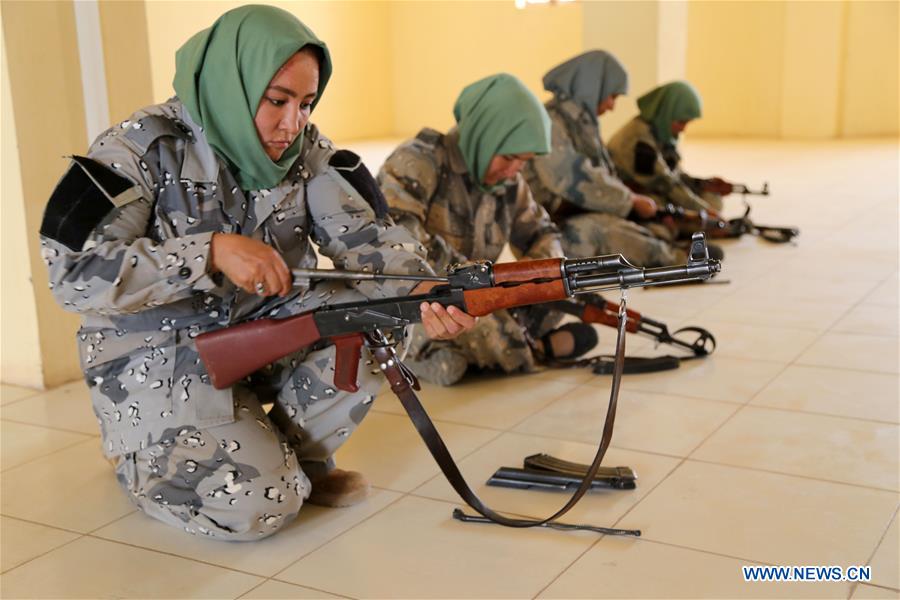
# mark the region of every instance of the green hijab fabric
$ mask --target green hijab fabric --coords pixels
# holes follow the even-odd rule
[[[597,106],[609,96],[616,94],[626,94],[628,90],[628,74],[623,66],[613,54],[602,50],[593,50],[575,57],[557,66],[548,72],[542,80],[545,89],[561,99],[570,99],[583,108],[595,123],[597,122]]]
[[[243,190],[250,190],[274,187],[282,180],[299,155],[302,139],[302,133],[276,163],[267,155],[258,137],[254,122],[257,107],[269,83],[282,65],[304,46],[311,45],[322,49],[318,90],[313,107],[319,102],[332,72],[330,54],[324,42],[289,12],[271,6],[249,5],[226,12],[209,28],[194,35],[176,52],[176,72],[173,83],[176,94],[185,105],[191,116],[203,129],[208,141],[218,155],[228,163]]]
[[[677,81],[658,87],[637,99],[641,119],[651,124],[655,138],[663,145],[669,144],[675,145],[678,136],[671,131],[672,121],[686,121],[700,117],[702,110],[701,98],[695,88],[686,82]]]
[[[463,89],[454,105],[454,115],[458,125],[460,150],[470,173],[476,180],[481,188],[486,190],[482,180],[494,155],[531,153],[546,154],[550,149],[550,120],[546,110],[535,96],[514,76],[507,74],[497,74],[482,79]]]

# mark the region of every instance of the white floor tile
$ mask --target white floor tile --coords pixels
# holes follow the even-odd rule
[[[854,333],[890,336],[898,336],[898,308],[894,306],[887,306],[863,303],[853,308],[849,313],[838,321],[831,330],[835,332]]]
[[[4,598],[236,598],[262,581],[260,578],[179,558],[88,537],[84,537],[4,574],[2,585]]]
[[[722,357],[774,361],[787,363],[793,360],[819,336],[818,332],[800,328],[770,326],[747,319],[742,323],[727,322],[704,319],[704,327],[711,331],[717,340],[715,358]]]
[[[94,536],[263,576],[271,576],[380,510],[398,498],[399,494],[383,490],[374,490],[372,496],[362,503],[350,508],[331,509],[310,505],[303,506],[297,519],[277,534],[252,543],[229,543],[190,535],[137,512],[97,530]]]
[[[274,580],[269,580],[241,597],[241,600],[275,600],[310,599],[308,600],[338,598],[342,597],[328,593]]]
[[[686,456],[737,410],[734,405],[715,401],[623,390],[619,396],[616,423],[612,445],[620,448],[681,456]],[[526,420],[513,430],[519,433],[547,436],[588,443],[596,443],[600,438],[608,404],[608,387],[590,385],[591,393],[574,395],[560,399]]]
[[[900,517],[895,516],[888,530],[870,562],[872,570],[871,584],[900,590]]]
[[[93,412],[89,392],[83,381],[76,381],[51,390],[38,393],[14,404],[4,407],[2,411],[3,418],[20,422],[73,431],[95,436],[99,434],[99,427],[97,419]]]
[[[7,517],[0,517],[0,572],[5,572],[56,548],[79,537],[79,534],[52,528]]]
[[[752,598],[846,598],[850,589],[850,583],[819,583],[811,584],[759,582],[749,583],[744,580],[741,567],[754,565],[742,560],[636,539],[616,538],[608,536],[601,540],[562,574],[553,584],[540,594],[539,598]]]
[[[35,459],[52,453],[90,438],[90,436],[7,421],[2,421],[0,435],[0,470],[4,471]]]
[[[849,310],[852,305],[845,303],[826,303],[798,300],[780,303],[775,307],[771,301],[762,301],[758,299],[747,298],[740,294],[722,299],[703,313],[699,320],[703,323],[707,321],[719,321],[731,323],[751,324],[770,327],[797,329],[808,329],[824,333]],[[731,340],[726,336],[722,336],[726,344]]]
[[[738,359],[715,355],[707,358],[688,361],[683,361],[677,370],[646,374],[627,376],[622,385],[623,389],[644,391],[740,403],[748,402],[757,392],[768,384],[785,366],[775,362]]]
[[[0,387],[0,405],[6,405],[39,393],[41,391],[28,388],[6,384],[2,384]]]
[[[86,533],[136,510],[118,486],[112,466],[103,458],[98,439],[91,439],[21,466],[0,473],[0,506],[4,515]]]
[[[424,383],[418,396],[433,420],[497,429],[505,429],[511,427],[546,406],[555,399],[575,390],[579,384],[558,381],[535,375],[517,376],[503,376],[496,375],[467,378],[461,383],[447,388]],[[393,393],[383,392],[376,400],[374,406],[380,411],[403,415],[407,414]]]
[[[898,364],[898,348],[900,348],[900,341],[895,337],[876,336],[856,334],[834,333],[826,333],[796,359],[797,364],[841,368],[855,369],[888,373],[900,373],[900,364]]]
[[[873,552],[897,506],[900,497],[897,493],[718,465],[699,463],[687,460],[619,523],[617,527],[642,528],[645,538],[775,565],[863,565]]]
[[[900,590],[894,589],[889,589],[866,584],[860,583],[854,591],[850,600],[900,600]]]
[[[521,598],[535,595],[597,539],[595,534],[580,531],[574,534],[548,530],[514,530],[494,525],[462,523],[451,519],[452,506],[447,503],[412,497],[407,497],[280,573],[278,579],[359,598]]]
[[[900,491],[900,425],[747,406],[742,408],[692,454],[691,458],[738,466],[761,469],[796,475],[803,475],[833,481]],[[827,454],[828,460],[821,460]]]
[[[889,277],[869,294],[866,297],[863,302],[866,304],[872,304],[890,306],[896,307],[900,304],[898,288],[900,288],[900,278],[896,274]]]
[[[407,416],[379,413],[371,413],[363,422],[356,432],[338,452],[335,458],[340,467],[364,473],[373,486],[404,492],[410,491],[439,473],[439,468]],[[446,423],[435,423],[454,457],[461,458],[499,435],[497,431]]]
[[[851,305],[856,303],[873,291],[878,284],[876,279],[866,279],[862,281],[845,281],[838,277],[815,278],[804,276],[804,272],[797,267],[790,270],[782,269],[736,287],[736,294],[768,303],[774,307],[780,303],[794,300]]]
[[[895,375],[821,367],[791,365],[750,402],[754,405],[796,410],[850,417],[900,423],[900,405],[898,401],[900,386],[900,377]]]

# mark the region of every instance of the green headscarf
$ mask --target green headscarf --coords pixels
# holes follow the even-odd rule
[[[454,115],[458,125],[460,149],[470,173],[474,176],[480,187],[485,190],[483,179],[492,158],[496,155],[531,153],[546,154],[550,149],[550,119],[545,109],[536,97],[514,76],[507,74],[497,74],[480,80],[463,89],[454,105]]]
[[[628,74],[617,58],[610,53],[600,50],[593,50],[575,57],[555,67],[546,74],[542,81],[546,90],[563,99],[570,99],[583,108],[595,123],[597,121],[597,106],[609,96],[616,94],[626,94],[628,90]]]
[[[194,35],[176,52],[176,72],[173,85],[177,95],[187,108],[191,116],[203,129],[209,143],[220,157],[227,161],[242,189],[249,190],[273,187],[283,179],[299,155],[302,133],[276,163],[266,153],[258,137],[254,123],[257,107],[268,84],[281,66],[294,54],[308,44],[321,48],[323,58],[320,65],[318,92],[312,106],[319,102],[332,72],[330,54],[325,44],[297,18],[284,10],[270,6],[248,5],[226,12],[209,28]]]
[[[641,119],[651,124],[655,138],[662,144],[675,144],[678,136],[671,131],[672,121],[686,121],[700,117],[702,105],[700,96],[693,86],[686,82],[677,81],[658,87],[637,99]]]

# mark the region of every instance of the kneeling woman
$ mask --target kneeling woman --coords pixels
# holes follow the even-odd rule
[[[564,249],[569,257],[578,257],[622,253],[635,265],[651,267],[684,262],[687,254],[655,236],[651,230],[626,218],[632,214],[645,220],[656,216],[657,208],[654,199],[633,192],[619,179],[616,169],[601,137],[599,117],[615,108],[617,98],[628,91],[628,75],[622,64],[609,52],[594,50],[579,55],[553,68],[543,78],[544,88],[554,94],[545,106],[553,122],[552,134],[553,146],[549,154],[534,158],[525,168],[524,175],[536,199],[548,212],[561,229]]]
[[[507,241],[516,258],[540,259],[563,256],[559,233],[544,209],[535,202],[520,172],[527,160],[550,150],[550,123],[547,113],[533,94],[511,75],[498,74],[466,86],[457,99],[454,110],[457,126],[445,134],[427,128],[395,150],[388,158],[377,177],[395,220],[408,228],[427,250],[429,263],[439,273],[449,265],[474,260],[497,260]],[[419,328],[414,328],[407,363],[422,378],[445,386],[461,380],[469,366],[513,372],[535,370],[541,354],[562,358],[576,357],[596,345],[596,335],[589,325],[573,324],[551,331],[560,316],[538,307],[513,311],[500,311],[481,318],[475,328],[450,341],[430,341]]]
[[[348,394],[334,387],[334,347],[320,344],[288,356],[228,389],[214,390],[193,341],[201,333],[259,317],[287,317],[329,303],[409,293],[409,284],[341,284],[292,281],[289,267],[310,268],[317,263],[310,239],[341,268],[417,273],[429,270],[423,258],[409,251],[416,243],[404,228],[388,225],[383,199],[350,187],[369,173],[334,168],[358,162],[332,146],[308,120],[332,73],[327,46],[291,14],[273,7],[247,6],[228,12],[178,50],[174,85],[178,98],[143,109],[98,137],[85,157],[77,157],[49,200],[40,232],[54,297],[67,309],[84,314],[77,344],[107,457],[114,461],[119,484],[144,513],[194,534],[229,540],[255,540],[274,533],[295,517],[304,501],[334,506],[353,504],[365,497],[368,486],[361,474],[335,469],[332,456],[366,414],[382,380],[360,364],[360,392]],[[437,337],[449,335],[442,320],[423,307],[427,330]],[[473,326],[474,319],[458,311],[449,317],[454,330]],[[275,403],[268,415],[260,408],[263,402]]]
[[[718,177],[706,179],[691,177],[682,170],[677,144],[679,136],[691,121],[701,116],[701,99],[695,88],[686,82],[676,81],[659,87],[640,97],[637,102],[640,114],[622,127],[610,140],[608,146],[621,177],[632,188],[656,198],[659,203],[671,203],[690,210],[705,210],[716,216],[723,209],[722,196],[732,193],[732,185]]]

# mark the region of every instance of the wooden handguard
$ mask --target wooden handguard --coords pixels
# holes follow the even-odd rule
[[[214,387],[218,389],[224,389],[261,368],[287,355],[307,347],[321,338],[312,314],[308,313],[284,319],[261,319],[203,334],[197,337],[196,346]],[[356,375],[355,370],[353,374],[354,384]]]
[[[465,308],[467,313],[474,316],[481,316],[492,313],[497,310],[565,299],[567,295],[561,278],[557,274],[557,280],[549,282],[536,284],[524,284],[509,288],[497,287],[477,289],[464,292]]]
[[[611,302],[606,302],[605,308],[601,308],[590,304],[586,304],[581,318],[583,322],[601,324],[612,327],[618,327],[618,305]],[[634,333],[638,331],[638,325],[641,318],[640,313],[626,308],[626,331],[630,333]]]
[[[558,279],[562,276],[561,267],[562,259],[556,258],[552,259],[527,260],[495,264],[493,268],[493,279],[496,284],[527,281],[539,279]]]

